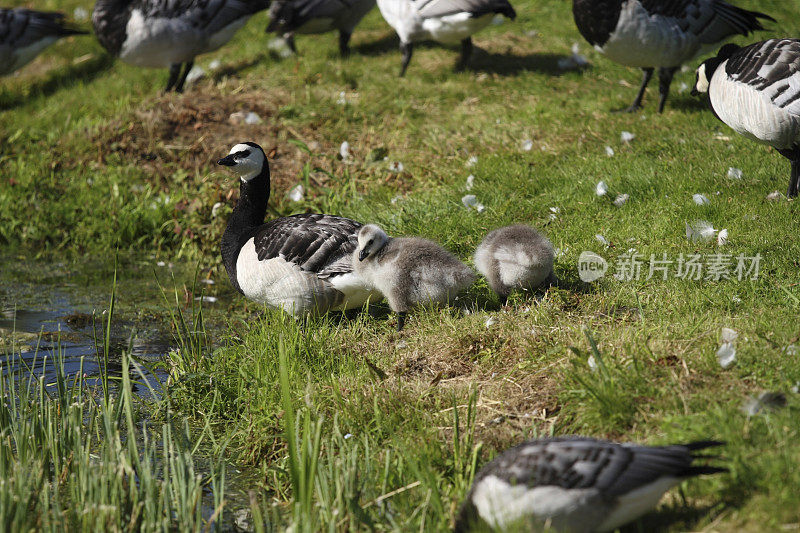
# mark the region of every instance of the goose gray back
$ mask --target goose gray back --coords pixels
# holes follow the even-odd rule
[[[549,240],[531,227],[524,225],[512,225],[492,231],[483,240],[476,250],[474,260],[478,271],[485,276],[489,285],[500,297],[503,305],[512,289],[534,290],[547,282],[554,282],[553,265],[555,255],[553,247]]]
[[[405,74],[413,52],[413,43],[424,40],[432,40],[447,44],[461,43],[461,55],[457,68],[464,68],[473,51],[471,36],[488,25],[495,14],[502,14],[513,20],[517,15],[508,0],[377,0],[379,10],[386,21],[397,33],[400,39],[400,47],[403,58],[400,76]]]
[[[741,48],[735,45],[727,45],[721,48],[716,56],[702,63],[697,70],[697,77],[693,93],[706,93],[714,115],[738,133],[754,141],[771,146],[791,162],[790,182],[787,192],[788,197],[797,196],[800,171],[800,39],[771,39]]]
[[[92,19],[98,40],[113,55],[134,66],[171,69],[166,91],[182,91],[187,76],[197,55],[213,51],[227,43],[252,15],[268,7],[270,0],[97,0],[93,12]]]
[[[279,0],[272,3],[269,10],[271,19],[266,31],[281,33],[295,53],[294,34],[318,34],[339,30],[339,45],[340,53],[343,57],[349,55],[350,50],[349,45],[350,38],[354,29],[367,13],[376,6],[376,0]]]
[[[659,68],[659,112],[663,111],[674,73],[682,64],[703,53],[713,50],[724,40],[737,34],[746,35],[757,30],[763,30],[759,19],[775,20],[764,13],[741,9],[722,0],[692,0],[670,1],[648,0],[573,0],[573,14],[578,29],[587,41],[613,61],[623,65],[642,68],[643,72],[642,84],[634,102],[626,111],[635,111],[640,109],[645,90],[653,74],[655,68]]]
[[[0,8],[0,76],[9,74],[19,69],[31,61],[48,46],[54,43],[59,39],[70,35],[85,34],[87,32],[65,26],[64,15],[56,12],[43,12],[20,8],[10,9]]]
[[[475,281],[475,274],[471,269],[452,254],[431,240],[414,237],[406,238],[390,238],[379,226],[369,224],[359,229],[357,250],[352,254],[353,267],[356,274],[386,298],[392,310],[398,313],[398,330],[403,329],[406,313],[413,307],[429,303],[446,303]]]
[[[270,191],[269,164],[261,147],[253,142],[236,144],[227,156],[219,160],[218,164],[230,168],[240,179],[240,196],[226,227],[221,243],[223,263],[233,286],[247,298],[296,315],[324,313],[333,310],[342,310],[361,306],[369,299],[380,299],[379,293],[372,290],[353,272],[351,258],[357,243],[356,233],[361,227],[360,223],[343,217],[321,214],[301,214],[278,218],[264,223]]]
[[[715,441],[704,441],[672,446],[644,446],[631,443],[617,443],[582,437],[563,437],[528,441],[508,450],[489,463],[478,473],[457,517],[455,532],[460,533],[473,530],[485,531],[487,526],[494,530],[535,531],[550,527],[554,530],[575,533],[612,531],[640,517],[658,504],[665,491],[687,478],[727,471],[720,467],[694,465],[695,461],[704,457],[699,451],[723,444]]]

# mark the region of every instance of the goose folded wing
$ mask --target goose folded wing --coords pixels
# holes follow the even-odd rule
[[[728,60],[725,66],[725,73],[728,79],[748,85],[761,92],[777,106],[785,109],[792,115],[800,116],[800,39],[773,39],[745,47],[733,54]]]
[[[511,18],[515,18],[515,12],[510,3],[506,0],[415,0],[418,12],[422,18],[434,18],[466,12],[476,17],[492,13],[501,13]]]
[[[253,14],[268,7],[270,0],[147,0],[144,4],[143,9],[145,16],[155,18],[161,17],[168,18],[179,18],[194,26],[212,31],[218,31],[234,21]]]
[[[301,25],[308,20],[315,18],[331,18],[336,16],[343,10],[348,8],[352,2],[346,2],[342,0],[298,0],[293,2],[297,19],[297,24]]]
[[[305,271],[312,272],[323,278],[352,272],[351,257],[357,246],[356,233],[362,224],[345,218],[328,215],[314,214],[301,214],[277,219],[270,222],[257,231],[254,237],[254,244],[259,261],[280,257]]]

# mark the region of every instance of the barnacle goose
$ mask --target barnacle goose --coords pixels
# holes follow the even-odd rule
[[[398,314],[397,331],[403,328],[407,313],[413,306],[429,303],[445,303],[475,281],[475,273],[457,258],[433,241],[416,237],[400,238],[391,238],[378,226],[370,224],[362,227],[358,233],[358,245],[352,259],[354,272],[383,295],[387,300],[392,310]]]
[[[447,44],[461,43],[461,56],[457,68],[464,68],[472,53],[473,47],[471,35],[487,26],[496,13],[500,13],[513,20],[517,15],[508,0],[377,0],[380,11],[387,23],[394,28],[400,39],[400,48],[403,56],[400,76],[404,76],[412,55],[413,43],[424,40],[432,40]]]
[[[276,0],[270,7],[270,14],[271,20],[267,28],[267,32],[280,32],[287,41],[291,49],[296,53],[296,48],[294,42],[294,34],[313,34],[324,33],[335,30],[339,30],[339,50],[343,57],[349,55],[349,41],[354,29],[362,19],[375,5],[375,0]]]
[[[638,67],[643,70],[643,80],[635,100],[626,111],[631,112],[640,109],[643,96],[655,68],[659,68],[659,112],[663,112],[674,72],[685,62],[698,55],[712,50],[722,41],[736,34],[748,35],[752,31],[764,29],[758,19],[775,20],[763,13],[741,9],[722,0],[573,0],[573,14],[578,29],[587,41],[613,61],[627,66]]]
[[[269,163],[261,147],[251,141],[232,146],[229,155],[217,161],[219,165],[229,167],[241,179],[239,200],[228,222],[221,241],[221,252],[224,265],[234,288],[248,298],[295,315],[323,313],[330,310],[341,310],[362,306],[369,298],[380,299],[379,294],[372,290],[353,272],[351,255],[356,248],[356,233],[363,225],[350,219],[322,214],[301,214],[278,218],[264,223],[270,191]]]
[[[492,231],[485,237],[476,250],[474,257],[474,261],[478,271],[485,276],[489,285],[499,296],[503,306],[506,302],[512,289],[524,289],[533,290],[548,282],[555,282],[553,267],[555,253],[551,242],[532,227],[524,225],[511,225]]]
[[[791,162],[791,174],[787,197],[795,197],[798,193],[798,179],[800,175],[800,39],[771,39],[741,48],[732,44],[723,46],[717,56],[706,61],[699,66],[693,94],[707,93],[712,110],[717,117],[740,134],[755,141],[770,145]]]
[[[270,0],[97,0],[93,10],[92,19],[98,40],[110,53],[135,66],[170,69],[166,91],[174,90],[181,93],[187,76],[197,55],[213,51],[227,43],[252,15],[268,7]]]
[[[71,35],[86,34],[87,32],[71,28],[64,25],[64,15],[56,12],[43,12],[20,8],[12,9],[0,8],[0,75],[7,75],[22,67],[34,59],[41,51],[61,38]]]
[[[573,533],[611,531],[638,518],[656,506],[665,491],[687,478],[726,471],[726,469],[710,466],[694,466],[692,462],[705,457],[697,451],[723,444],[715,441],[704,441],[672,446],[644,446],[631,443],[617,443],[582,437],[562,437],[528,441],[508,450],[484,467],[477,475],[457,518],[455,532],[461,533],[475,529],[483,531],[488,527],[496,530],[531,531],[546,528]]]

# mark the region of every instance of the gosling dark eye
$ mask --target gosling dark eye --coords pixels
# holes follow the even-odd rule
[[[372,245],[373,243],[373,239],[370,239],[367,243],[367,245],[368,247]]]

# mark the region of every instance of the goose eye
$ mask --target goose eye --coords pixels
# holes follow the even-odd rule
[[[367,243],[367,245],[368,247],[372,245],[373,243],[373,239],[370,239]]]

